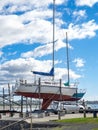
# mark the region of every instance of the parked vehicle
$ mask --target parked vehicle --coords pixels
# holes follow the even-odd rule
[[[65,113],[79,113],[79,109],[80,109],[78,105],[76,104],[64,104],[63,108],[65,111]]]
[[[85,110],[87,112],[91,112],[96,109],[96,107],[88,104],[84,105],[86,106],[81,105],[77,105],[79,106],[79,112],[81,113]]]
[[[53,104],[53,109],[54,109],[56,114],[59,112],[57,111],[62,111],[66,113],[79,113],[80,107],[76,104],[69,104],[68,102],[68,104],[64,102],[53,102],[52,106]]]
[[[79,109],[79,112],[82,113],[83,113],[83,112],[85,109],[86,108],[82,105],[78,105]]]

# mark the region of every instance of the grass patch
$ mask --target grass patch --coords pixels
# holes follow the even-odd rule
[[[87,118],[79,118],[67,119],[57,120],[56,122],[69,123],[98,123],[98,118],[89,117]]]
[[[94,128],[94,127],[98,127],[98,118],[88,117],[86,118],[77,118],[69,119],[55,120],[55,122],[60,123],[64,123],[62,125],[54,128],[51,130],[69,130],[67,129],[72,130],[78,130],[80,128],[88,128],[86,129],[93,128],[89,130],[98,130],[98,128]],[[68,123],[70,124],[65,124]]]

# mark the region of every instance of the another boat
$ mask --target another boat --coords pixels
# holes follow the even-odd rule
[[[22,81],[16,82],[15,87],[15,93],[19,95],[21,95],[27,97],[43,99],[42,105],[41,108],[42,110],[46,110],[52,101],[75,101],[80,99],[81,97],[79,93],[77,93],[77,87],[65,86],[63,82],[62,84],[62,80],[55,81],[54,78],[54,40],[55,42],[54,33],[55,30],[54,25],[55,21],[54,19],[55,15],[54,11],[55,13],[55,0],[52,1],[54,1],[53,6],[53,64],[52,68],[49,73],[33,71],[34,74],[37,74],[47,76],[51,76],[53,77],[52,80],[49,81],[49,80],[42,81],[39,77],[39,80],[38,81],[34,81],[34,83],[28,83],[21,80]]]

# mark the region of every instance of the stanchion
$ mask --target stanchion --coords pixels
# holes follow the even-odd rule
[[[2,117],[0,113],[0,115],[0,120]]]
[[[93,113],[93,118],[97,118],[97,111],[94,110]]]
[[[60,110],[58,110],[58,120],[61,120],[61,117]]]
[[[86,112],[85,108],[83,112],[84,114],[84,118],[86,118]]]

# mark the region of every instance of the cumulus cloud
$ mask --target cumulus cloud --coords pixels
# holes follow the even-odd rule
[[[36,48],[32,51],[30,51],[21,54],[21,58],[14,60],[7,61],[1,64],[0,68],[0,82],[12,82],[18,78],[19,79],[21,78],[29,80],[28,79],[32,81],[33,77],[32,76],[31,70],[45,71],[46,72],[50,71],[51,67],[52,61],[47,59],[43,61],[34,59],[35,58],[44,56],[49,54],[52,53],[52,44],[43,44],[46,43],[51,42],[53,39],[53,33],[52,16],[53,18],[52,12],[53,14],[52,9],[48,8],[53,2],[53,0],[43,0],[38,2],[37,0],[27,0],[29,1],[23,0],[15,0],[17,1],[11,0],[0,0],[0,48],[2,48],[8,45],[19,44],[21,42],[25,44],[31,44],[40,43],[43,45]],[[61,15],[58,9],[56,12],[55,39],[59,39],[58,40],[55,44],[55,51],[57,51],[67,46],[64,42],[66,38],[66,30],[68,33],[68,39],[70,40],[77,39],[90,38],[95,36],[98,29],[98,26],[94,20],[91,20],[87,22],[80,24],[75,25],[74,23],[70,23],[68,27],[69,28],[64,28],[66,21],[61,20]],[[55,74],[56,74],[55,78],[61,78],[65,79],[67,76],[67,72],[66,68],[56,68],[55,70]],[[76,11],[73,13],[74,17],[77,17],[79,21],[79,19],[85,17],[86,13],[84,9],[79,11]],[[70,75],[72,79],[76,79],[81,77],[80,75],[75,73],[74,71],[70,70]],[[76,62],[78,67],[82,67],[84,63],[80,58]],[[57,0],[56,3],[58,5],[65,3],[64,4],[68,2],[68,0]],[[59,61],[55,61],[55,65],[59,63]],[[2,57],[3,61],[8,59]],[[69,49],[73,47],[69,45]],[[76,1],[78,6],[79,5],[78,1]],[[13,55],[16,54],[16,50],[13,54]],[[2,51],[0,55],[4,54],[3,53]],[[80,3],[82,6],[81,2]]]
[[[83,59],[79,58],[76,59],[75,58],[73,62],[76,63],[76,67],[83,67],[85,62]]]
[[[3,52],[1,50],[0,53],[0,58],[2,56]]]
[[[5,13],[14,13],[20,11],[18,12],[23,12],[38,8],[44,8],[44,9],[48,7],[49,5],[53,3],[53,0],[40,0],[42,1],[32,0],[34,1],[28,0],[29,1],[21,0],[22,1],[18,0],[17,1],[9,0],[11,1],[7,0],[6,1],[0,0],[0,12]],[[58,0],[55,2],[58,6],[59,5],[63,3],[69,1],[67,0]]]
[[[44,7],[48,7],[49,3],[50,5],[53,1],[52,0],[47,2],[48,1],[43,1],[39,3],[34,0],[33,2],[29,1],[27,2],[23,0],[22,1],[18,1],[14,3],[13,1],[10,1],[10,4],[8,0],[6,2],[1,0],[0,3],[2,4],[0,4],[2,8],[8,4],[9,3],[12,7],[15,3],[16,4],[16,6],[20,4],[21,6],[30,4],[34,6],[36,3],[36,7],[26,12],[26,9],[24,13],[20,15],[16,14],[12,14],[8,13],[7,15],[0,15],[0,25],[2,25],[0,29],[0,46],[1,48],[7,45],[16,44],[16,43],[18,44],[21,42],[27,43],[28,41],[28,44],[33,43],[31,44],[38,42],[44,43],[47,42],[52,41],[52,25],[51,21],[48,20],[51,19],[52,19],[52,9],[44,8],[39,4],[42,4],[43,2]],[[88,37],[92,37],[95,36],[95,31],[98,30],[98,25],[94,22],[96,21],[92,20],[85,23],[84,23],[81,25],[74,25],[72,22],[69,26],[67,30],[68,31],[70,32],[69,35],[69,39],[76,39],[74,38],[80,39]],[[62,39],[63,42],[64,38],[64,35],[60,34],[63,32],[61,31],[66,31],[66,29],[63,29],[61,28],[63,24],[67,22],[65,20],[65,22],[58,17],[56,20],[56,36],[58,39]],[[85,13],[85,11],[83,10],[78,11],[73,13],[76,18],[77,15],[78,19],[80,17],[84,17]],[[61,4],[67,0],[63,0],[61,1],[56,1],[57,4]],[[60,16],[59,12],[56,12],[57,17],[59,14]],[[38,8],[37,7],[41,6],[42,7]],[[10,7],[9,5],[8,7]]]
[[[98,25],[94,22],[96,21],[92,20],[91,21],[83,23],[79,25],[77,25],[79,24],[75,25],[72,23],[70,24],[68,28],[69,36],[70,39],[78,39],[91,38],[95,36],[96,34],[95,30],[96,32],[98,29]]]
[[[51,68],[52,64],[52,61],[50,60],[42,60],[44,61],[35,60],[34,58],[30,58],[26,59],[18,58],[20,59],[8,61],[5,63],[1,64],[0,75],[0,84],[7,83],[15,83],[15,81],[20,79],[29,80],[27,81],[33,82],[34,78],[34,76],[32,72],[30,71],[38,71],[49,72]],[[67,80],[66,76],[67,78],[67,69],[65,68],[55,68],[55,79],[61,79],[65,81],[66,78]],[[76,79],[81,77],[80,75],[75,73],[74,71],[70,70],[70,76],[72,79]],[[60,61],[55,61],[55,64],[58,64],[59,62]]]
[[[36,57],[34,58],[38,57],[41,57],[45,55],[51,54],[52,52],[52,45],[53,47],[52,41],[51,43],[44,45],[42,45],[36,48],[35,50],[24,53],[21,54],[21,57],[26,57],[24,58],[31,57]],[[57,51],[62,48],[66,46],[65,43],[59,40],[58,39],[55,43],[55,48],[54,46],[55,49],[53,50]]]
[[[56,79],[61,79],[64,81],[62,82],[66,82],[68,79],[68,70],[65,68],[57,68],[55,73]],[[81,78],[81,75],[80,75],[76,73],[72,70],[70,68],[69,72],[70,76],[70,80],[75,80]],[[57,76],[56,77],[56,75],[57,75]],[[62,77],[63,78],[61,78],[61,77]]]
[[[86,6],[84,5],[89,6],[91,7],[98,2],[98,0],[76,0],[76,5],[79,6]]]
[[[50,64],[51,66],[51,61],[39,61],[32,58],[26,59],[19,58],[19,59],[8,61],[2,64],[1,63],[0,76],[1,81],[0,83],[6,80],[8,81],[6,82],[12,82],[16,80],[17,79],[28,79],[26,80],[30,79],[28,80],[32,79],[32,75],[31,70],[37,70],[42,71],[40,70],[46,71],[49,71],[48,68],[50,69],[51,68]],[[45,69],[43,70],[43,66],[44,65],[47,67],[44,67]]]
[[[82,20],[80,19],[84,19],[88,16],[86,16],[86,11],[84,10],[78,10],[80,11],[75,11],[73,12],[73,16],[76,20],[77,21]]]
[[[40,21],[37,19],[35,19],[31,22],[25,25],[26,24],[23,24],[19,17],[20,16],[12,15],[14,16],[8,15],[10,16],[1,16],[0,19],[0,23],[2,26],[1,25],[0,36],[1,36],[0,39],[0,47],[2,47],[9,44],[17,43],[22,41],[26,41],[28,39],[30,40],[31,38],[32,43],[35,42],[43,42],[41,41],[47,42],[47,39],[51,39],[49,38],[52,37],[52,35],[48,36],[49,32],[51,33],[49,34],[52,34],[50,30],[52,27],[51,23],[42,19],[40,19]],[[46,27],[48,26],[49,28]],[[44,35],[45,34],[47,35]]]

